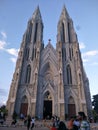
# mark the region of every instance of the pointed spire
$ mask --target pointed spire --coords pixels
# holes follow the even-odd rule
[[[64,4],[61,14],[60,19],[64,18],[68,18],[69,19],[70,18],[66,8]]]
[[[38,5],[37,7],[33,14],[32,19],[38,19],[42,20],[42,19],[41,15],[40,10]]]

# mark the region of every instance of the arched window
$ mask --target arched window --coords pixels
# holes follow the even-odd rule
[[[31,70],[31,66],[29,65],[28,64],[26,72],[26,76],[25,83],[30,83]]]
[[[37,40],[37,35],[38,23],[36,23],[35,28],[34,40],[34,44]]]
[[[66,62],[66,48],[62,48],[62,59],[63,57]]]
[[[32,62],[34,58],[34,49],[33,47],[32,54]]]
[[[26,50],[25,55],[27,61],[29,58],[29,48],[26,48]]]
[[[72,78],[70,65],[68,65],[67,68],[67,82],[68,84],[72,84]]]
[[[66,43],[65,42],[65,34],[64,23],[62,23],[62,42]]]
[[[69,48],[69,54],[70,60],[72,60],[73,54],[73,49],[71,48]]]
[[[71,40],[70,37],[70,23],[68,21],[68,38],[69,44]]]
[[[28,32],[27,30],[26,39],[26,43],[30,43],[31,41],[32,32],[33,24],[31,23],[29,23]]]

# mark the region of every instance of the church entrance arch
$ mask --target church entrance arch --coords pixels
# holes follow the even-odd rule
[[[44,94],[44,98],[43,105],[44,103],[43,110],[43,118],[46,119],[51,119],[52,115],[52,99],[51,95],[49,91],[48,91]]]
[[[20,114],[22,113],[24,116],[27,116],[28,106],[28,100],[26,96],[25,95],[22,99],[21,103]]]
[[[69,98],[68,109],[68,115],[69,117],[77,115],[76,114],[76,108],[74,100],[72,96]]]

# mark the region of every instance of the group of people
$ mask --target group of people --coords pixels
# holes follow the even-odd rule
[[[62,121],[58,120],[58,118],[54,118],[53,123],[53,125],[51,126],[45,125],[51,130],[90,130],[90,125],[86,118],[85,114],[83,113],[85,112],[79,112],[77,117],[71,117],[66,123],[65,125],[64,121],[60,120]]]
[[[48,128],[50,129],[48,130],[90,130],[90,125],[86,118],[85,113],[83,112],[79,112],[77,117],[71,117],[66,123],[62,120],[57,117],[58,116],[54,116],[52,119],[52,126],[49,125],[45,119],[44,121],[44,126]],[[26,122],[27,130],[31,130],[29,129],[33,130],[35,122],[35,118],[33,116],[32,118],[29,116],[27,116]]]

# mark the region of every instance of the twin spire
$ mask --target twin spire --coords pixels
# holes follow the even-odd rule
[[[37,7],[33,14],[32,18],[34,19],[38,19],[42,20],[42,19],[41,15],[40,10],[38,5]],[[61,20],[63,18],[61,17],[66,18],[70,18],[66,8],[64,4],[60,17]]]

